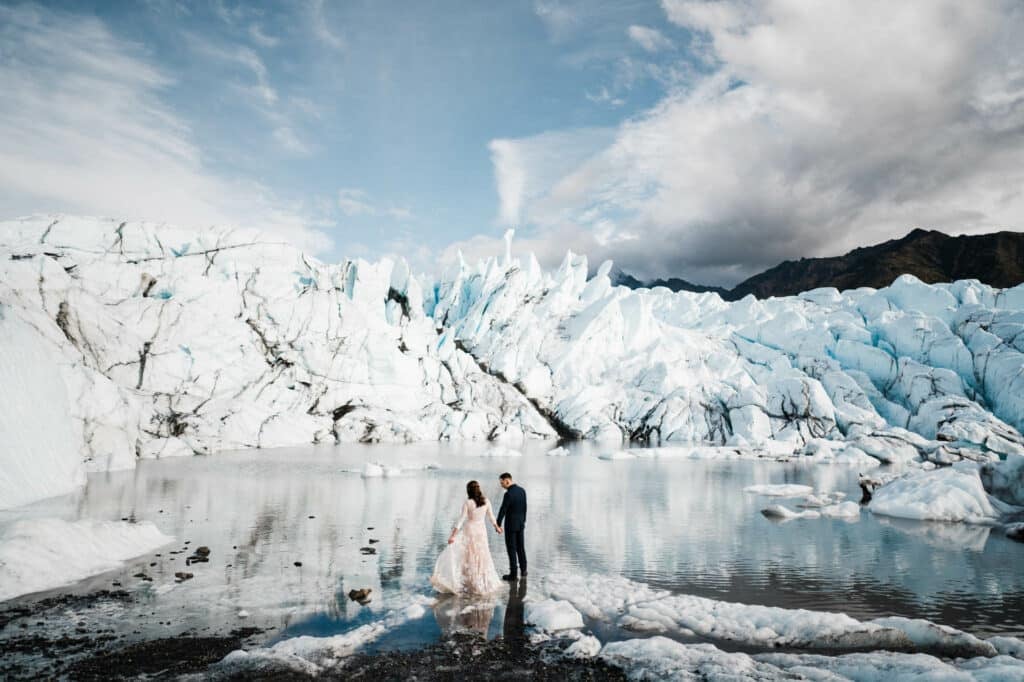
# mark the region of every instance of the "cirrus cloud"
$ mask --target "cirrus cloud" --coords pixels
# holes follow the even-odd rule
[[[175,83],[171,77],[148,62],[144,50],[113,35],[100,19],[32,6],[0,7],[0,40],[6,56],[0,64],[0,168],[0,214],[7,216],[43,212],[70,212],[173,222],[185,225],[230,224],[275,233],[311,251],[326,251],[332,241],[320,228],[331,223],[327,217],[297,201],[283,200],[256,180],[221,176],[208,168],[186,122],[164,103],[161,95]],[[239,51],[223,56],[237,61],[262,80],[266,70],[252,52]]]

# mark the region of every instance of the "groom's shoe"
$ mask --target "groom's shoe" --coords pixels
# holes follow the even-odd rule
[[[517,579],[516,575],[506,574],[502,576],[502,580],[510,582],[515,582]]]

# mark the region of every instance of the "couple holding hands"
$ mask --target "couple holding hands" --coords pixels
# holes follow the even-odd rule
[[[527,561],[525,552],[524,535],[527,508],[526,491],[514,482],[509,472],[500,474],[499,480],[505,494],[496,519],[489,501],[483,494],[479,483],[475,480],[467,483],[466,490],[468,498],[461,508],[460,516],[448,539],[448,545],[438,557],[430,582],[438,591],[443,593],[484,595],[493,593],[500,588],[503,580],[512,582],[527,577]],[[490,553],[485,519],[489,521],[497,533],[504,536],[509,560],[509,573],[499,578]]]

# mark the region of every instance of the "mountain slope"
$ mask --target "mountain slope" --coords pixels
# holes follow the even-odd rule
[[[1014,286],[1024,281],[1024,233],[1006,231],[988,234],[954,237],[938,231],[915,229],[903,238],[853,250],[843,256],[786,261],[739,284],[728,293],[728,299],[737,300],[748,294],[761,298],[790,295],[820,287],[834,287],[842,291],[864,286],[879,288],[888,286],[900,275],[911,274],[926,283],[947,282],[965,279],[976,279],[991,286],[1002,288]]]
[[[1006,231],[981,235],[951,236],[938,231],[915,229],[902,238],[852,250],[841,256],[822,258],[805,258],[785,262],[749,278],[730,290],[697,284],[678,278],[661,279],[644,282],[621,270],[612,271],[612,283],[633,289],[663,286],[673,291],[716,292],[726,300],[738,300],[749,294],[759,298],[793,295],[821,287],[834,287],[842,291],[862,287],[882,288],[891,285],[900,275],[910,274],[926,283],[949,282],[965,279],[976,279],[993,287],[1008,288],[1024,282],[1024,233]]]

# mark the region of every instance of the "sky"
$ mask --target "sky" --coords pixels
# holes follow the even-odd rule
[[[515,227],[514,252],[534,252],[545,266],[557,265],[568,248],[588,256],[593,268],[606,258],[640,278],[675,276],[706,284],[731,285],[785,259],[836,254],[924,227],[956,234],[1024,229],[1024,4],[1017,0],[859,0],[855,3],[826,0],[536,0],[419,2],[299,0],[276,3],[151,0],[25,4],[0,2],[0,218],[59,212],[194,225],[231,224],[281,235],[324,260],[402,256],[420,271],[503,253],[502,233]]]

